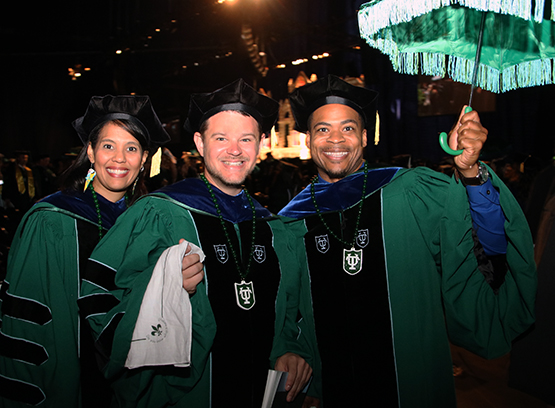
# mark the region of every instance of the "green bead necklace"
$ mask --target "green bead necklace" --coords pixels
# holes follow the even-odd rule
[[[99,240],[101,240],[103,236],[104,232],[102,226],[102,219],[97,195],[92,183],[89,184],[90,187],[94,202],[98,219],[99,235]]]
[[[97,194],[93,186],[93,183],[90,183],[89,185],[93,198],[97,215],[99,231],[99,240],[101,240],[102,239],[104,235],[104,231],[102,227],[102,219]],[[129,200],[127,194],[125,194],[126,207],[129,207]]]
[[[358,234],[358,230],[361,218],[364,199],[366,194],[366,190],[368,174],[368,165],[366,161],[364,164],[364,175],[362,193],[357,216],[353,238],[351,242],[346,241],[333,232],[325,220],[317,204],[315,194],[315,183],[319,176],[314,177],[311,182],[311,198],[317,214],[320,220],[328,232],[337,240],[351,250],[344,248],[343,251],[343,268],[345,272],[351,275],[357,274],[362,268],[362,249],[356,250],[354,246]]]
[[[246,189],[244,190],[252,211],[252,229],[251,248],[246,267],[243,272],[239,258],[232,244],[229,233],[216,197],[210,183],[206,178],[204,174],[201,174],[200,177],[206,185],[211,197],[226,238],[227,244],[230,250],[235,263],[236,267],[241,279],[241,283],[235,283],[235,290],[236,300],[239,307],[245,310],[251,309],[255,305],[254,289],[252,281],[247,283],[245,280],[250,271],[251,266],[254,253],[254,249],[256,233],[256,227],[255,223],[256,219],[256,210],[254,204],[250,195]]]

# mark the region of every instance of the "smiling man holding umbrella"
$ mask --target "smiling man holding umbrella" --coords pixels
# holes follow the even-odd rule
[[[306,248],[306,272],[301,282],[306,302],[312,305],[315,319],[306,321],[306,329],[315,328],[321,363],[314,366],[316,385],[321,377],[324,407],[353,406],[372,403],[385,407],[456,407],[449,340],[487,358],[499,357],[510,350],[512,340],[532,324],[536,281],[532,243],[526,221],[515,199],[502,183],[478,158],[487,134],[476,112],[462,113],[450,137],[451,147],[465,150],[455,159],[457,177],[450,178],[426,168],[405,169],[395,168],[369,169],[363,157],[368,133],[373,134],[377,93],[351,84],[331,75],[296,90],[290,97],[297,129],[307,133],[307,141],[319,176],[279,213],[292,219],[287,224]]]

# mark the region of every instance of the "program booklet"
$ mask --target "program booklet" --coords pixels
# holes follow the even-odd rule
[[[270,369],[268,373],[267,381],[262,406],[262,408],[301,408],[308,388],[311,381],[310,379],[305,387],[297,396],[294,401],[288,403],[286,400],[287,392],[285,389],[288,373],[286,372],[278,371]]]

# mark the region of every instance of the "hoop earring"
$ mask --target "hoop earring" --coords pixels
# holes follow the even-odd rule
[[[85,182],[83,191],[86,191],[90,183],[91,182],[92,182],[96,175],[96,172],[93,167],[93,163],[91,163],[91,166],[87,173],[86,177],[85,178]]]

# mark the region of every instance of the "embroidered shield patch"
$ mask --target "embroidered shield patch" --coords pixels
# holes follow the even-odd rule
[[[353,248],[349,250],[343,249],[343,267],[345,272],[351,275],[354,275],[360,272],[362,268],[362,250],[358,250]]]
[[[266,255],[265,246],[261,245],[255,245],[253,253],[253,259],[259,263],[263,263],[266,259]]]
[[[239,283],[234,283],[235,287],[236,300],[239,307],[245,310],[249,310],[254,306],[255,302],[254,290],[252,281],[250,282],[245,282],[244,280]]]
[[[217,259],[223,264],[227,262],[228,258],[228,252],[227,248],[225,244],[221,244],[217,245],[214,245],[214,247]]]
[[[315,239],[317,250],[322,253],[326,253],[329,249],[330,245],[328,235],[326,234],[327,235],[316,236]]]
[[[357,234],[356,242],[360,248],[364,248],[368,245],[369,239],[369,233],[368,229],[363,229],[358,231],[358,236]]]

